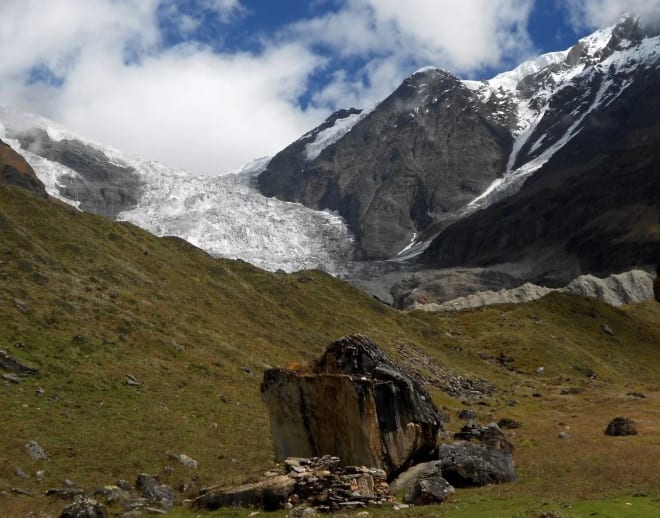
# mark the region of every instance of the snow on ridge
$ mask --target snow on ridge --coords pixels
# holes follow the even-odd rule
[[[533,60],[524,62],[512,70],[505,72],[499,74],[487,81],[488,85],[495,89],[502,88],[514,92],[521,80],[540,71],[548,66],[565,62],[568,55],[569,50],[548,53],[544,54]]]
[[[307,161],[311,161],[317,158],[324,149],[336,142],[344,136],[360,121],[369,113],[365,110],[358,114],[352,114],[347,117],[336,120],[332,126],[318,133],[313,141],[309,142],[305,147],[303,151],[304,156]]]

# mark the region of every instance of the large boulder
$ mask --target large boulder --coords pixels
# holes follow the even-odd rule
[[[381,349],[366,337],[357,335],[341,338],[329,346],[319,362],[307,372],[282,369],[266,370],[261,390],[263,399],[268,408],[276,458],[282,460],[288,457],[337,456],[347,465],[364,465],[384,469],[390,476],[401,471],[415,462],[427,460],[435,447],[437,433],[441,428],[442,417],[422,384],[392,363]]]
[[[612,436],[618,436],[637,435],[638,432],[636,424],[634,420],[627,417],[615,417],[608,425],[605,431],[605,435]]]
[[[492,423],[486,427],[473,424],[466,425],[454,436],[461,441],[440,446],[438,452],[440,470],[444,478],[455,487],[481,486],[515,481],[516,477],[512,455],[514,447],[507,439],[496,424]]]

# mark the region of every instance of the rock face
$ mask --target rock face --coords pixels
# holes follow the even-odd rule
[[[428,267],[443,268],[458,266],[484,266],[493,264],[530,261],[535,264],[536,282],[557,286],[568,282],[579,273],[588,272],[601,275],[634,267],[655,264],[660,254],[660,235],[657,215],[660,208],[660,176],[657,169],[660,153],[660,64],[657,53],[642,54],[651,40],[640,41],[632,35],[627,40],[629,59],[611,67],[607,64],[587,68],[573,84],[559,91],[548,104],[548,109],[527,140],[528,144],[539,143],[535,152],[528,156],[523,149],[518,156],[533,160],[547,148],[546,162],[524,182],[517,193],[467,217],[444,229],[428,248],[422,260]],[[580,119],[575,117],[576,101],[589,109]],[[575,132],[566,131],[566,124],[575,124]]]
[[[612,436],[618,436],[637,435],[638,431],[637,430],[636,422],[632,419],[625,417],[617,417],[612,420],[608,425],[605,431],[605,435]]]
[[[615,306],[642,302],[653,299],[653,277],[650,273],[640,270],[635,270],[612,275],[602,279],[592,275],[579,276],[563,288],[557,289],[549,288],[529,283],[508,290],[478,292],[441,303],[422,303],[419,299],[419,293],[409,293],[406,299],[414,301],[405,309],[417,309],[427,311],[446,311],[466,309],[498,304],[530,302],[538,299],[554,291],[599,299],[608,304]],[[428,300],[428,296],[424,296],[423,300]]]
[[[45,199],[48,198],[44,185],[37,177],[33,170],[23,157],[18,154],[9,146],[0,140],[0,184],[6,184],[21,187],[34,193]]]
[[[23,147],[49,160],[57,162],[77,172],[79,177],[68,176],[59,180],[59,190],[64,197],[76,201],[81,209],[108,217],[114,218],[121,212],[135,207],[141,195],[142,187],[139,177],[133,169],[115,164],[102,152],[76,140],[65,140],[58,141],[51,139],[46,131],[37,128],[15,135]]]
[[[300,202],[312,208],[336,210],[345,218],[356,236],[362,259],[379,259],[394,256],[410,243],[412,238],[425,230],[434,222],[450,215],[476,197],[504,172],[512,143],[510,131],[493,115],[494,110],[479,101],[477,95],[456,78],[443,70],[429,69],[414,74],[374,110],[356,122],[340,139],[326,147],[316,156],[304,152],[307,135],[275,156],[259,179],[259,188],[264,195]]]
[[[365,337],[360,335],[341,338],[329,346],[319,362],[308,373],[282,369],[271,369],[265,372],[262,387],[262,396],[268,408],[276,458],[336,455],[346,464],[371,466],[384,469],[391,476],[415,462],[426,459],[434,449],[437,433],[441,428],[441,416],[424,387],[393,364],[381,349]]]

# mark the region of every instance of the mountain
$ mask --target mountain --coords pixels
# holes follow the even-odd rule
[[[274,157],[259,178],[259,188],[266,195],[304,203],[312,208],[338,210],[355,234],[359,256],[364,259],[404,259],[426,251],[417,264],[424,269],[518,263],[517,274],[530,280],[564,283],[583,272],[605,273],[634,266],[649,266],[658,256],[658,210],[657,134],[660,51],[659,31],[627,16],[617,24],[588,36],[566,51],[547,54],[487,81],[462,81],[443,70],[427,67],[410,76],[391,96],[367,114],[354,115],[338,138],[320,143],[306,136]]]
[[[541,114],[517,139],[507,172],[501,184],[494,187],[484,201],[502,200],[462,219],[440,233],[425,251],[422,262],[435,267],[482,265],[512,262],[530,266],[528,277],[551,284],[566,283],[582,271],[603,274],[619,271],[635,265],[646,266],[655,265],[660,257],[660,93],[660,38],[645,32],[637,20],[627,19],[618,26],[602,31],[582,41],[560,60],[518,83],[513,94],[526,101],[530,85],[548,85],[542,92],[547,101],[540,105],[532,95],[528,105],[540,106]]]
[[[312,210],[301,205],[266,198],[256,190],[254,176],[262,170],[266,160],[257,160],[234,172],[213,177],[195,177],[186,172],[169,168],[159,163],[126,156],[116,149],[90,141],[46,119],[8,109],[0,109],[0,127],[4,128],[4,139],[29,162],[39,178],[43,181],[49,194],[81,209],[115,219],[129,221],[158,235],[171,235],[183,238],[217,256],[241,259],[270,270],[282,269],[289,271],[318,267],[334,273],[341,273],[353,247],[353,238],[342,219],[335,214]]]

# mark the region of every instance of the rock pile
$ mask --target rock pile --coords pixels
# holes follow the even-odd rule
[[[288,458],[276,469],[269,471],[260,482],[227,489],[209,490],[194,501],[193,508],[214,510],[220,507],[232,507],[236,506],[260,508],[271,510],[299,507],[308,508],[312,507],[321,512],[333,512],[342,510],[363,508],[370,504],[382,504],[392,499],[386,478],[387,474],[383,469],[352,466],[342,466],[339,457],[326,456],[319,458]]]

